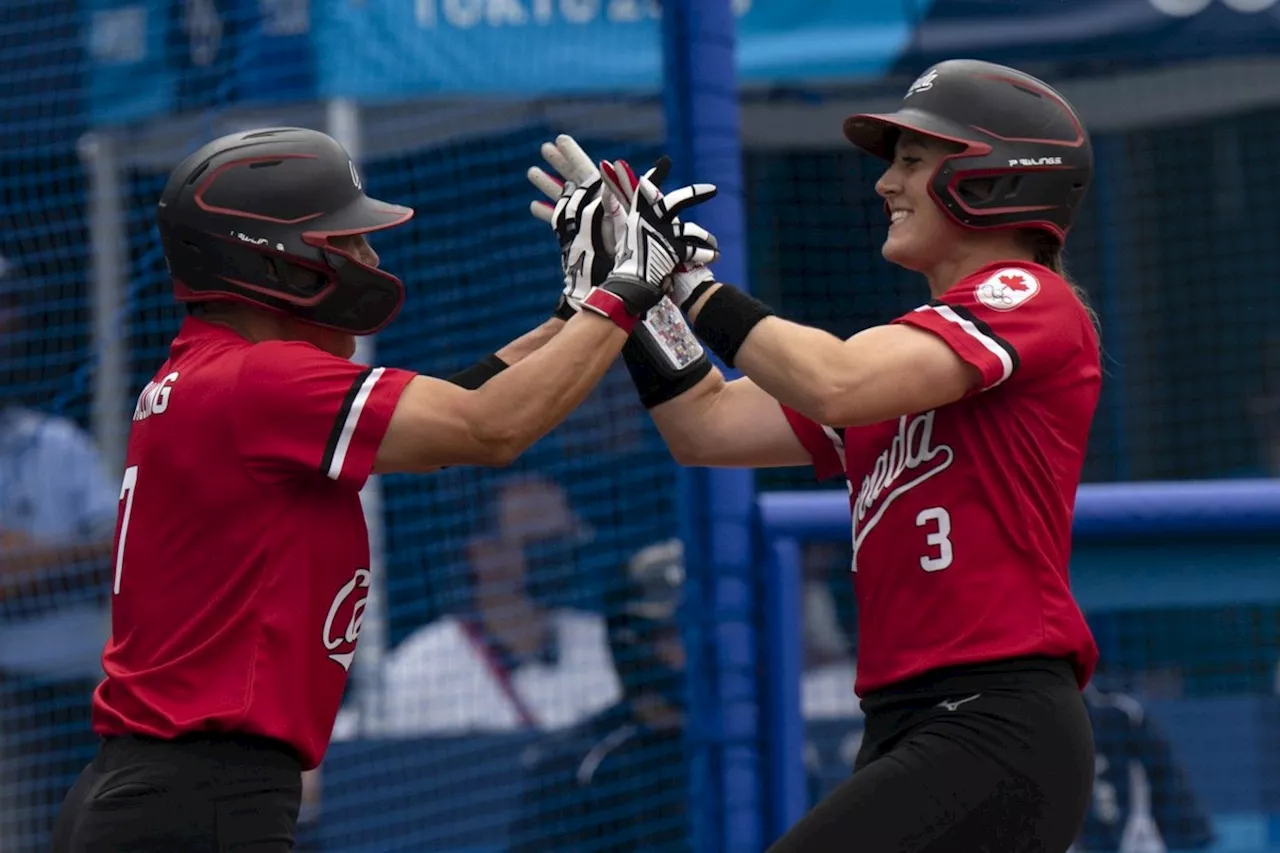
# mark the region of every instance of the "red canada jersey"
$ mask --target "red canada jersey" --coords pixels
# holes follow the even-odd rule
[[[819,479],[844,473],[850,489],[855,592],[860,614],[856,693],[862,695],[941,667],[1036,655],[1070,658],[1082,687],[1089,680],[1098,657],[1095,641],[1070,591],[1068,571],[1074,503],[1101,384],[1099,344],[1089,314],[1063,279],[1040,265],[1011,261],[982,268],[933,301],[893,321],[935,333],[982,375],[981,385],[963,399],[943,407],[867,426],[835,430],[783,407],[792,428],[811,455]]]
[[[197,731],[263,735],[292,745],[308,769],[318,765],[327,747],[354,654],[370,580],[368,535],[359,495],[400,395],[414,373],[366,367],[329,355],[306,343],[275,341],[252,344],[228,329],[189,317],[172,345],[169,358],[139,396],[128,443],[115,544],[111,635],[103,656],[105,677],[94,696],[94,730],[104,736],[134,734],[166,739]]]

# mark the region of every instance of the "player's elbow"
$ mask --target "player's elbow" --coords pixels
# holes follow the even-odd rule
[[[697,440],[699,435],[679,434],[664,436],[669,451],[676,464],[687,467],[697,467],[711,465],[714,461],[712,451],[707,442]]]
[[[519,435],[509,430],[495,430],[483,433],[478,443],[481,449],[479,464],[489,467],[507,467],[514,463],[529,446],[529,442]]]
[[[672,457],[679,465],[691,467],[714,465],[717,460],[716,449],[722,442],[723,394],[726,384],[717,372],[712,379],[705,380],[683,394],[651,408],[650,413]]]
[[[471,464],[489,467],[505,467],[511,465],[523,452],[529,444],[514,421],[497,413],[491,413],[483,410],[470,420]]]
[[[512,412],[506,402],[497,395],[482,389],[471,393],[471,399],[474,404],[469,419],[478,464],[489,467],[506,467],[515,462],[544,432],[536,421]]]
[[[868,392],[869,382],[863,371],[854,370],[825,376],[808,390],[801,413],[818,423],[837,428],[867,425],[881,419],[875,416],[874,406],[869,405]]]
[[[686,414],[679,409],[679,403],[672,401],[649,410],[653,419],[674,461],[683,466],[695,466],[703,464],[700,457],[702,453],[699,439],[702,433],[693,428]]]

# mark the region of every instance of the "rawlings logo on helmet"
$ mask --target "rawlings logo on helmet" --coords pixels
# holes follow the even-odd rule
[[[1046,157],[1028,158],[1011,158],[1007,161],[1010,166],[1029,166],[1062,165],[1062,158],[1057,156],[1044,156]]]
[[[912,95],[922,91],[926,91],[932,88],[934,82],[938,75],[937,69],[930,69],[918,78],[909,88],[904,98],[908,98]]]

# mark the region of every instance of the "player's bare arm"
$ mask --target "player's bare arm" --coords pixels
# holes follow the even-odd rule
[[[376,457],[375,472],[422,472],[449,465],[505,466],[548,432],[582,402],[619,353],[628,336],[617,325],[598,315],[584,312],[563,325],[563,330],[546,344],[472,391],[443,380],[418,375],[408,384],[400,398]]]
[[[513,365],[535,352],[547,343],[565,327],[565,321],[561,319],[552,317],[522,336],[510,342],[495,353],[496,357],[509,366]]]
[[[719,370],[714,368],[698,384],[684,393],[650,409],[652,418],[675,460],[682,465],[712,467],[784,467],[810,464],[809,455],[786,420],[778,401],[747,377],[728,381]]]
[[[844,341],[824,331],[770,316],[755,324],[737,352],[735,365],[772,397],[819,423],[835,427],[866,425],[947,405],[961,399],[982,381],[978,370],[965,362],[945,341],[929,332],[900,325],[874,326]],[[707,290],[689,312],[695,323],[701,309],[720,286],[716,285]]]
[[[536,351],[555,336],[564,326],[564,320],[553,317],[501,348],[493,354],[485,357],[447,378],[450,383],[465,389],[474,390],[479,388],[499,373]]]

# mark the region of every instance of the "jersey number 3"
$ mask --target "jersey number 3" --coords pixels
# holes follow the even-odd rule
[[[134,465],[125,469],[120,496],[120,500],[124,502],[115,556],[113,594],[120,594],[121,581],[126,541],[137,481],[138,466]]]
[[[936,553],[931,553],[920,557],[920,567],[927,572],[936,572],[946,569],[952,564],[953,558],[952,544],[949,537],[952,529],[949,513],[944,507],[934,507],[920,511],[916,518],[916,526],[928,530],[925,541],[931,548],[936,549]]]

